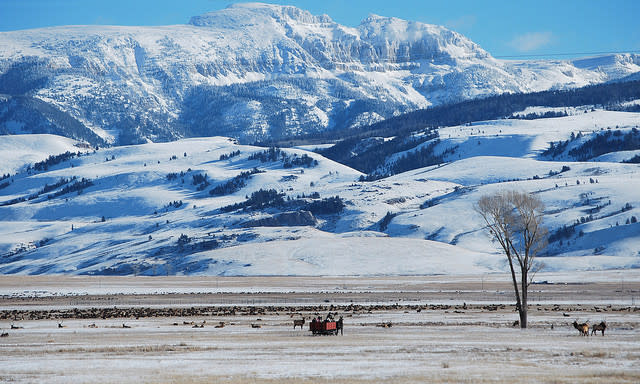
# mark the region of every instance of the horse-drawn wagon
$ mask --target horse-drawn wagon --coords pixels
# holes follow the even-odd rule
[[[332,319],[328,319],[324,320],[314,318],[309,324],[309,329],[313,335],[330,335],[332,334],[337,335],[339,331],[342,335],[343,327],[343,321],[342,317],[336,321]]]

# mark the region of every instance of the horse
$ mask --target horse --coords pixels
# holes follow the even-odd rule
[[[602,336],[604,336],[604,333],[607,326],[605,322],[603,320],[601,323],[597,324],[592,327],[592,335],[596,334],[596,331],[600,331],[602,332]]]
[[[301,330],[302,329],[305,322],[305,318],[300,319],[302,320],[294,320],[294,329],[296,329],[296,326],[300,326]]]
[[[588,323],[584,323],[578,324],[577,321],[574,320],[573,325],[580,333],[580,335],[585,336],[589,336],[589,327]]]
[[[336,326],[336,335],[339,330],[340,332],[340,334],[343,335],[343,318],[341,315],[338,321],[337,319]]]

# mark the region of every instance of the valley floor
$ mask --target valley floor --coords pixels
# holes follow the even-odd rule
[[[313,278],[287,277],[168,277],[164,278],[40,276],[4,276],[0,283],[0,327],[7,336],[0,339],[0,382],[28,383],[427,383],[459,382],[464,383],[635,383],[640,381],[640,304],[640,273],[634,271],[580,273],[575,275],[541,274],[531,289],[529,328],[524,331],[511,325],[518,317],[511,302],[512,296],[506,275],[462,276],[341,277]],[[331,311],[345,318],[344,336],[311,336],[307,326],[293,330],[293,320],[326,314]],[[606,320],[608,327],[604,335],[581,337],[571,324],[574,320],[595,323]]]

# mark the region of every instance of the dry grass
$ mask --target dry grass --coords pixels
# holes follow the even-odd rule
[[[102,328],[89,330],[71,322],[65,330],[50,329],[46,323],[31,324],[21,333],[17,333],[0,346],[0,375],[4,382],[29,383],[169,383],[182,384],[219,383],[233,384],[240,383],[270,384],[309,383],[355,384],[386,383],[410,384],[419,383],[545,383],[568,384],[611,383],[640,383],[640,371],[634,368],[640,352],[640,344],[635,330],[615,331],[603,338],[585,338],[574,335],[569,327],[564,330],[535,330],[523,331],[506,328],[467,326],[415,327],[395,326],[391,329],[356,326],[348,327],[345,336],[307,336],[308,332],[293,330],[287,325],[252,330],[245,324],[216,329],[193,330],[189,328],[167,326],[167,319],[153,319],[139,324],[133,329]],[[95,365],[94,376],[88,378],[84,376],[86,363]],[[37,357],[38,364],[24,364],[32,356]],[[378,313],[360,316],[382,320]],[[54,338],[54,343],[46,343],[47,336]],[[383,316],[406,316],[390,313]]]
[[[598,350],[589,350],[581,351],[574,353],[571,354],[577,356],[578,356],[590,359],[599,359],[610,358],[615,357],[615,355],[612,351]]]
[[[345,336],[311,336],[307,330],[293,329],[293,318],[315,316],[312,310],[296,310],[294,317],[276,310],[258,315],[237,314],[221,316],[159,317],[108,319],[65,318],[65,328],[58,328],[55,320],[20,320],[21,330],[9,330],[9,336],[0,340],[0,382],[57,384],[73,382],[90,384],[105,383],[189,384],[220,383],[288,384],[457,383],[540,383],[571,384],[609,383],[640,383],[640,370],[636,368],[640,353],[640,312],[634,307],[623,311],[600,305],[599,312],[591,305],[568,304],[559,309],[550,304],[540,306],[530,312],[530,328],[524,331],[510,326],[517,315],[510,305],[490,311],[477,307],[421,310],[389,309],[345,312]],[[605,317],[610,327],[604,337],[580,337],[570,324],[576,317],[593,320]],[[362,290],[389,290],[386,295],[396,299],[395,280],[362,280]],[[541,286],[567,291],[569,296],[587,289],[599,289],[603,286]],[[204,320],[208,326],[201,329],[171,324]],[[318,292],[323,292],[345,280],[333,281],[322,286],[317,279],[310,282],[318,285]],[[301,280],[277,279],[269,282],[284,288]],[[57,306],[69,299],[57,298],[50,304],[40,300],[39,305]],[[404,286],[405,280],[397,279],[404,293],[410,298],[416,295]],[[224,320],[228,324],[220,330],[210,326]],[[254,329],[249,326],[259,318],[262,328]],[[8,329],[11,320],[0,321],[0,328]],[[392,328],[376,327],[381,323],[394,323]],[[149,300],[155,304],[156,297],[150,295],[139,300]],[[467,297],[456,293],[457,301]],[[436,292],[446,283],[439,281]],[[234,284],[250,284],[238,279]],[[563,311],[570,311],[570,316],[563,316]],[[123,321],[132,328],[122,328]],[[95,322],[97,328],[87,327]]]
[[[98,354],[121,355],[134,355],[139,356],[143,354],[162,354],[174,352],[176,353],[195,352],[205,352],[216,351],[218,347],[198,346],[191,346],[179,344],[177,345],[142,345],[120,346],[106,346],[90,347],[68,348],[59,348],[52,350],[44,350],[43,353],[62,354]]]
[[[420,376],[401,376],[382,378],[377,377],[368,379],[364,378],[283,378],[230,377],[217,376],[156,378],[142,382],[146,384],[207,384],[211,383],[230,384],[423,384],[427,383],[434,384],[447,384],[451,383],[468,384],[504,384],[527,383],[566,384],[637,384],[640,380],[640,373],[628,372],[604,372],[600,371],[571,375],[564,375],[559,371],[551,373],[540,371],[533,375],[512,375],[496,376],[500,373],[485,377],[471,376],[463,372],[453,373],[434,372],[428,375]]]

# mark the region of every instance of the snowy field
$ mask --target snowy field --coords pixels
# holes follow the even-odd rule
[[[637,362],[640,358],[640,307],[636,305],[640,291],[640,275],[634,271],[539,275],[545,284],[533,284],[528,329],[513,328],[512,323],[518,316],[512,305],[507,275],[343,278],[259,277],[248,278],[180,277],[161,278],[44,276],[8,276],[0,282],[0,328],[8,335],[0,339],[0,381],[16,383],[451,383],[637,383],[640,379]],[[293,330],[293,320],[327,314],[330,310],[345,318],[344,336],[312,336],[306,327]],[[581,337],[571,325],[572,320],[609,324],[604,336]],[[95,310],[119,311],[121,315],[94,316],[88,315]],[[49,313],[49,318],[30,320],[39,313]],[[275,304],[263,305],[259,300],[271,297]],[[225,302],[215,302],[216,295],[225,296]],[[493,303],[481,302],[478,297],[489,297]],[[163,311],[175,311],[168,315],[158,315]],[[613,296],[621,300],[611,305]]]

